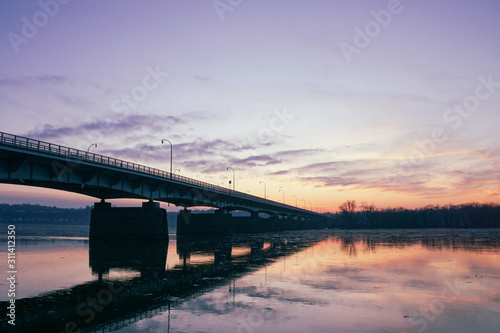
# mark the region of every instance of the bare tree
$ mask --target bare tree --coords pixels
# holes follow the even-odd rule
[[[341,213],[350,213],[350,214],[354,213],[357,206],[357,204],[355,200],[347,200],[347,201],[339,205],[339,209],[343,212]]]
[[[348,228],[352,228],[355,227],[355,212],[357,205],[355,200],[347,200],[347,201],[339,205],[339,209],[341,210],[342,214],[342,216],[345,222],[345,226]]]
[[[373,204],[369,204],[367,203],[369,202],[365,201],[360,203],[360,209],[363,213],[365,220],[368,225],[368,226],[372,228],[375,227],[375,212],[377,211],[376,206],[372,203]]]

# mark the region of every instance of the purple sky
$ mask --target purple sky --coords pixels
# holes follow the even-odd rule
[[[134,1],[39,1],[3,1],[0,5],[1,64],[0,69],[0,130],[82,149],[97,141],[95,152],[169,170],[169,147],[160,144],[164,137],[174,144],[174,169],[180,168],[182,175],[226,186],[232,175],[226,169],[229,165],[236,170],[237,190],[263,196],[263,185],[258,181],[266,181],[268,197],[280,201],[284,190],[288,204],[309,202],[325,210],[335,210],[338,204],[348,199],[373,202],[379,207],[398,206],[410,207],[475,201],[500,202],[499,114],[500,98],[500,2],[455,0],[349,1],[232,0]],[[29,202],[65,206],[90,205],[95,199],[48,190],[0,185],[0,202]]]

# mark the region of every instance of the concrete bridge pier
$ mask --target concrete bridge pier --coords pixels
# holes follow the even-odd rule
[[[95,203],[91,213],[90,229],[89,236],[90,240],[96,239],[143,240],[168,241],[168,228],[166,210],[159,207],[159,203],[151,201],[142,203],[142,207],[111,207],[111,204],[103,201]]]
[[[286,217],[281,218],[282,223],[284,227],[284,230],[299,230],[300,228],[300,221],[288,216]]]
[[[252,211],[251,216],[237,217],[230,217],[233,225],[234,233],[261,233],[267,231],[266,228],[265,220],[259,218],[257,213],[253,212]]]
[[[181,210],[177,218],[177,235],[229,235],[233,233],[233,227],[230,218],[230,214],[222,210],[217,210],[212,214],[193,214],[189,209]]]
[[[273,215],[267,218],[262,218],[260,219],[264,222],[267,231],[278,232],[286,230],[285,220],[279,216],[277,215]]]
[[[214,250],[214,263],[216,264],[231,261],[232,257],[232,245],[223,243],[217,246]]]
[[[262,251],[264,247],[264,241],[257,241],[259,242],[254,242],[250,245],[251,249],[251,254],[250,254],[253,259],[258,259],[262,257]]]

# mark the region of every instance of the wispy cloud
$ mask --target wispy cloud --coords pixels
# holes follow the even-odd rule
[[[299,149],[297,150],[290,150],[280,151],[273,154],[275,157],[284,160],[291,160],[308,156],[314,155],[319,153],[323,153],[325,151],[322,149]]]
[[[281,161],[269,155],[260,155],[256,156],[251,156],[247,158],[241,159],[234,159],[230,160],[230,164],[233,165],[243,167],[248,167],[267,166],[275,164],[279,164],[282,162]]]
[[[0,87],[24,87],[29,85],[38,84],[64,84],[70,82],[69,78],[65,76],[55,75],[40,75],[36,76],[23,76],[15,78],[0,78]]]
[[[210,140],[205,140],[197,137],[195,140],[189,142],[177,143],[174,148],[173,153],[178,164],[182,165],[192,171],[210,174],[216,171],[225,170],[228,163],[240,166],[247,166],[254,165],[258,163],[274,163],[272,158],[251,157],[239,160],[230,156],[236,153],[244,153],[250,150],[254,150],[256,147],[244,142],[236,140],[224,140],[220,139]],[[132,161],[142,161],[156,163],[165,161],[166,148],[159,145],[144,144],[142,143],[130,148],[101,150],[101,153]]]
[[[421,160],[415,161],[410,170],[394,170],[394,166],[387,167],[393,162],[381,159],[363,159],[335,161],[307,164],[299,167],[283,168],[272,173],[272,175],[300,182],[318,187],[334,187],[339,191],[357,189],[368,189],[380,192],[394,192],[430,198],[448,197],[458,193],[476,193],[483,192],[495,196],[500,185],[500,169],[495,162],[491,160],[491,153],[483,150],[474,150],[461,153],[448,152],[427,156]],[[396,179],[391,179],[388,175],[394,175],[396,171],[399,172]]]
[[[210,79],[209,77],[199,76],[201,75],[198,75],[194,76],[194,79],[198,81],[200,83],[206,83],[211,80]]]
[[[186,120],[180,117],[151,114],[142,115],[136,114],[115,114],[112,120],[100,120],[98,119],[73,126],[67,126],[57,127],[47,124],[41,126],[41,127],[27,133],[27,136],[38,138],[43,140],[56,139],[67,136],[76,136],[94,131],[100,131],[109,134],[117,134],[146,129],[150,131],[161,131],[173,125],[184,123]]]

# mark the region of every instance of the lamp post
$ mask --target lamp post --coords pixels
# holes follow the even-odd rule
[[[87,152],[89,152],[91,147],[95,146],[97,149],[97,143],[94,143],[92,144],[88,147]]]
[[[283,204],[285,204],[285,194],[283,190],[281,189],[278,191],[283,193]]]
[[[297,197],[294,195],[292,195],[292,199],[294,196],[296,200],[296,207],[298,207],[297,202]]]
[[[163,144],[166,140],[170,145],[170,149],[171,147],[170,152],[170,178],[172,178],[172,155],[173,147],[171,142],[167,139],[162,139],[161,143]]]
[[[258,182],[261,184],[264,184],[264,195],[265,199],[267,199],[266,190],[266,183],[262,181]]]
[[[232,170],[233,176],[233,191],[235,191],[235,172],[233,168],[231,167],[227,167],[227,170]]]
[[[300,200],[304,202],[304,208],[307,209],[306,205],[306,201],[304,199]]]
[[[89,159],[88,156],[89,150],[90,152],[91,147],[95,146],[97,149],[97,143],[94,143],[89,146],[85,155],[85,159]],[[95,161],[95,153],[93,156],[93,160]]]
[[[173,175],[171,176],[175,175],[175,174],[178,170],[179,174],[181,170],[180,169],[176,169],[173,171]]]

